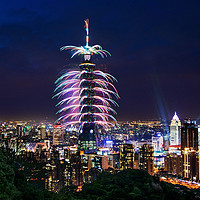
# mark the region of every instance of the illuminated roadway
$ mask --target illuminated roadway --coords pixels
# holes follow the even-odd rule
[[[163,181],[176,185],[179,185],[184,186],[190,189],[196,189],[200,188],[200,183],[193,182],[179,179],[171,178],[160,177],[160,180]]]

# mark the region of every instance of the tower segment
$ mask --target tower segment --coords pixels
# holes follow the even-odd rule
[[[103,57],[111,54],[107,51],[102,49],[100,45],[89,46],[89,20],[85,20],[86,34],[86,45],[81,47],[71,46],[65,46],[60,49],[63,50],[72,50],[72,58],[76,55],[83,55],[83,62],[79,65],[79,69],[74,71],[70,71],[62,75],[56,82],[56,95],[61,101],[57,104],[60,108],[58,112],[61,114],[60,118],[56,121],[60,121],[64,126],[68,126],[79,125],[80,129],[79,144],[79,149],[87,151],[91,151],[96,149],[96,137],[97,126],[109,127],[109,126],[114,124],[110,123],[117,120],[112,116],[116,113],[112,106],[118,105],[112,98],[114,97],[119,98],[118,92],[112,83],[117,80],[111,75],[103,72],[99,70],[95,69],[95,64],[91,62],[91,56],[94,54],[98,54]]]

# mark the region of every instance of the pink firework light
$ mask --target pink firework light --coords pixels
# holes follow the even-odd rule
[[[117,114],[115,110],[111,106],[119,106],[111,97],[119,98],[119,94],[113,84],[113,82],[117,81],[112,75],[103,72],[99,70],[95,70],[95,64],[91,63],[91,56],[94,54],[98,54],[102,57],[109,55],[112,55],[107,51],[102,49],[100,45],[89,46],[89,19],[85,20],[86,36],[86,45],[81,47],[71,46],[64,46],[59,50],[71,50],[73,54],[72,53],[72,58],[76,55],[84,55],[84,62],[79,65],[80,70],[69,71],[65,73],[59,78],[55,82],[56,86],[54,98],[55,96],[61,101],[56,105],[60,108],[57,113],[61,115],[60,116],[57,121],[59,121],[66,127],[74,125],[80,125],[81,128],[85,123],[89,124],[92,123],[97,124],[106,128],[112,126],[114,121],[116,124],[116,120],[113,116],[113,114]]]

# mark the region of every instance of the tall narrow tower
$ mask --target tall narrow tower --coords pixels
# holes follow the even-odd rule
[[[84,54],[84,61],[80,66],[82,72],[83,72],[80,77],[80,88],[82,91],[80,94],[80,99],[84,100],[80,101],[81,111],[82,116],[80,120],[82,125],[80,132],[78,144],[80,150],[84,150],[89,152],[97,150],[96,149],[96,129],[95,122],[97,118],[96,114],[98,113],[97,107],[95,107],[96,103],[96,99],[95,97],[97,93],[96,88],[98,88],[98,84],[96,84],[95,79],[96,78],[94,72],[95,68],[95,64],[91,63],[91,55],[86,54],[85,56]]]
[[[79,125],[80,129],[79,144],[79,148],[88,152],[95,151],[96,147],[96,132],[98,126],[104,127],[108,127],[114,124],[110,123],[117,120],[111,115],[117,113],[112,109],[112,105],[118,105],[112,98],[114,96],[117,98],[119,98],[117,91],[112,82],[117,80],[111,75],[95,69],[95,64],[91,60],[92,54],[98,54],[103,57],[111,54],[107,51],[102,49],[100,45],[89,46],[89,20],[85,20],[86,36],[86,45],[81,47],[71,46],[65,46],[60,49],[63,50],[69,50],[70,48],[73,53],[72,58],[76,55],[83,55],[83,62],[79,65],[79,69],[74,71],[70,71],[62,75],[56,82],[57,86],[55,91],[57,92],[56,96],[61,100],[57,105],[61,108],[58,112],[62,116],[57,120],[61,122],[64,127],[69,126]]]
[[[199,171],[198,166],[199,168],[198,147],[198,126],[196,125],[196,121],[186,120],[185,120],[182,128],[181,129],[181,146],[183,161],[183,177],[197,181],[198,179],[199,181]]]
[[[170,145],[180,145],[181,143],[181,123],[178,116],[177,117],[176,111],[171,121],[170,128]]]

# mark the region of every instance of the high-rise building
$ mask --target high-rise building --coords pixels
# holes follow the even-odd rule
[[[83,169],[82,157],[81,152],[75,149],[76,148],[72,148],[70,149],[66,149],[64,152],[65,161],[65,165],[66,165],[64,173],[65,179],[65,185],[68,186],[74,185],[78,186],[82,185],[83,177]]]
[[[147,171],[148,171],[149,174],[153,175],[154,171],[154,150],[153,146],[146,144],[142,145],[139,149],[139,169],[141,169]]]
[[[187,178],[193,181],[198,181],[199,175],[198,157],[197,151],[191,148],[184,148],[183,152],[182,150],[183,162],[183,177],[186,178]]]
[[[184,150],[186,148],[192,148],[192,149],[197,151],[198,149],[198,128],[196,124],[196,121],[186,120],[185,120],[182,128],[181,129],[181,150]]]
[[[65,186],[65,182],[64,177],[63,175],[66,168],[66,167],[63,161],[61,163],[61,157],[59,151],[56,150],[56,148],[52,148],[50,159],[46,164],[45,167],[44,167],[47,173],[46,172],[45,185],[45,189],[50,190],[48,191],[58,192]]]
[[[178,116],[177,117],[176,111],[171,121],[170,128],[170,145],[180,145],[181,143],[181,123]]]
[[[162,152],[163,146],[163,136],[159,134],[160,135],[152,136],[152,144],[154,147],[154,151],[160,152],[161,150]]]
[[[169,149],[169,137],[170,136],[167,135],[163,136],[163,149],[164,151],[168,151]]]
[[[183,167],[182,163],[183,159],[182,161],[182,155],[178,155],[175,153],[170,153],[172,154],[168,154],[165,158],[165,165],[164,163],[165,168],[164,166],[165,171],[174,175],[182,175],[182,169],[183,171],[182,167]]]
[[[82,154],[83,169],[86,170],[90,170],[92,168],[96,168],[100,170],[107,169],[110,167],[111,168],[113,168],[113,155],[105,155],[89,154]]]
[[[181,151],[183,159],[183,177],[186,178],[197,181],[199,178],[199,167],[198,163],[199,159],[198,148],[198,128],[196,124],[196,121],[186,120],[185,120],[182,128],[181,129]]]
[[[46,126],[44,125],[42,125],[38,127],[38,131],[41,139],[45,139],[46,137]]]
[[[16,131],[17,131],[17,135],[18,137],[22,137],[24,135],[23,132],[23,125],[21,124],[17,124]]]
[[[135,168],[134,167],[134,155],[135,151],[134,150],[134,145],[132,144],[122,144],[124,145],[120,145],[120,170],[131,169]]]
[[[64,133],[61,125],[53,125],[53,145],[59,145],[63,144],[63,137]]]

